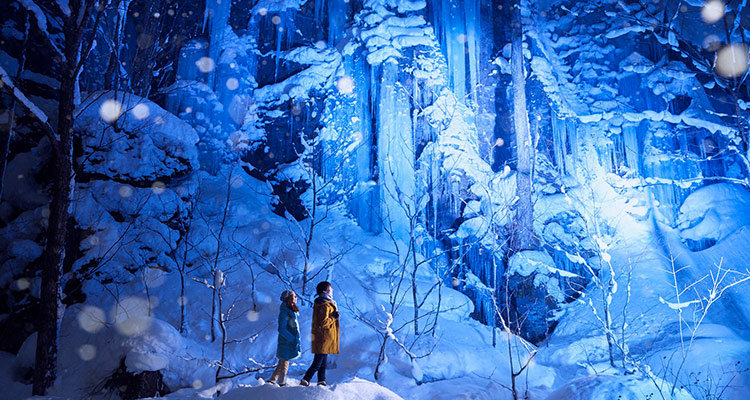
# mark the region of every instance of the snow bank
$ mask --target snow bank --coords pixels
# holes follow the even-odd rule
[[[354,377],[352,381],[333,385],[328,387],[321,387],[313,386],[309,387],[295,386],[280,387],[269,385],[250,387],[244,387],[232,390],[221,396],[221,399],[230,400],[262,399],[267,400],[348,400],[352,399],[367,400],[398,400],[402,398],[386,388],[375,383]]]
[[[31,385],[25,385],[13,380],[14,374],[14,362],[15,356],[9,353],[4,352],[0,352],[0,385],[3,389],[3,398],[7,400],[25,399],[31,395]]]
[[[652,382],[642,378],[607,375],[592,375],[573,380],[549,395],[546,400],[610,400],[614,399],[623,400],[638,400],[655,398],[659,398],[659,392]],[[688,394],[683,390],[677,390],[672,398],[675,400],[693,400],[693,397]]]
[[[58,360],[60,366],[56,382],[48,393],[53,396],[80,398],[81,394],[90,388],[101,387],[119,366],[123,359],[129,372],[134,373],[145,371],[161,371],[167,386],[171,388],[189,387],[197,382],[213,382],[214,370],[205,363],[206,353],[196,343],[183,337],[170,324],[155,318],[144,316],[144,310],[139,310],[125,299],[120,306],[113,308],[109,314],[94,305],[77,304],[66,309],[62,323]],[[10,364],[17,372],[33,366],[37,335],[33,334],[25,341],[18,354]],[[24,393],[22,389],[13,393]]]
[[[719,183],[700,188],[688,196],[680,208],[677,220],[677,226],[681,233],[681,237],[685,240],[699,241],[709,239],[720,241],[739,229],[743,226],[750,225],[750,215],[747,211],[750,207],[750,192],[740,186],[727,183]]]

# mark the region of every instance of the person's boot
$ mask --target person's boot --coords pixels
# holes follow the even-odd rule
[[[326,382],[324,381],[320,381],[316,384],[319,386],[327,386]]]
[[[300,381],[300,385],[303,386],[309,386],[310,384],[307,380],[303,379]]]
[[[271,380],[266,381],[267,384],[275,385],[277,384],[276,380],[271,379]]]

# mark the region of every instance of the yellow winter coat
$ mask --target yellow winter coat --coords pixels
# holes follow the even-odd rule
[[[317,354],[339,354],[339,320],[335,317],[338,312],[335,305],[332,301],[319,297],[315,300],[313,309],[311,347],[312,353]]]

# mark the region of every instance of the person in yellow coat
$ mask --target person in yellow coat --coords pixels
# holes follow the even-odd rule
[[[306,372],[300,383],[303,386],[309,386],[311,378],[317,371],[318,385],[325,386],[326,382],[325,376],[327,365],[327,354],[339,354],[339,314],[336,303],[333,299],[333,290],[331,284],[324,280],[317,285],[316,290],[318,297],[314,300],[311,336],[311,350],[314,355],[313,362]]]

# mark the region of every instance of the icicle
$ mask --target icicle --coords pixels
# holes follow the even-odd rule
[[[565,133],[566,137],[565,146],[565,169],[567,174],[576,175],[577,170],[576,166],[579,159],[578,151],[579,147],[578,136],[578,128],[576,120],[572,118],[565,118]]]
[[[409,231],[409,222],[404,210],[406,204],[413,209],[416,205],[410,203],[414,201],[415,188],[414,165],[414,144],[412,140],[412,128],[410,112],[410,96],[403,90],[399,90],[397,86],[399,71],[398,64],[393,62],[385,62],[382,66],[382,76],[378,114],[378,162],[380,177],[380,183],[383,188],[382,202],[384,209],[388,210],[388,222],[394,229],[395,236],[406,242]]]
[[[480,50],[479,35],[479,26],[481,21],[479,13],[480,8],[480,4],[479,0],[465,0],[464,4],[466,15],[465,19],[466,31],[466,42],[468,53],[468,61],[470,81],[470,96],[475,103],[478,103],[477,92],[479,81],[479,54]]]
[[[284,19],[282,18],[280,23],[274,26],[276,33],[276,48],[275,61],[274,78],[274,82],[278,82],[278,74],[280,66],[280,62],[282,57],[281,50],[282,50],[283,32],[283,23]]]
[[[465,101],[466,93],[465,76],[466,78],[465,49],[465,44],[466,38],[463,18],[463,13],[458,12],[457,7],[449,0],[443,0],[447,5],[442,8],[444,15],[447,14],[445,18],[446,23],[445,27],[446,33],[444,38],[446,49],[446,56],[450,78],[450,85],[457,98],[461,101]]]
[[[551,116],[552,124],[552,130],[554,150],[554,155],[557,168],[558,166],[558,171],[561,175],[565,175],[567,173],[565,164],[566,154],[566,127],[565,118],[557,116],[553,111]]]
[[[226,0],[209,0],[206,4],[206,11],[204,15],[204,32],[206,23],[208,23],[209,47],[208,56],[214,64],[218,62],[223,46],[224,33],[228,26],[229,10],[232,2]],[[208,72],[207,83],[210,87],[214,88],[215,74],[215,69]]]
[[[348,9],[351,2],[344,0],[329,0],[328,5],[328,41],[331,46],[336,47],[338,42],[344,37],[347,26],[347,21]],[[326,0],[317,0],[322,2]]]
[[[628,166],[635,174],[640,175],[640,164],[639,166],[640,153],[638,139],[638,134],[637,127],[633,125],[623,125],[623,142],[625,157]]]
[[[314,16],[314,20],[316,24],[320,24],[321,22],[320,16],[321,17],[326,0],[315,0]],[[331,8],[329,3],[329,18],[330,16],[330,8]]]

